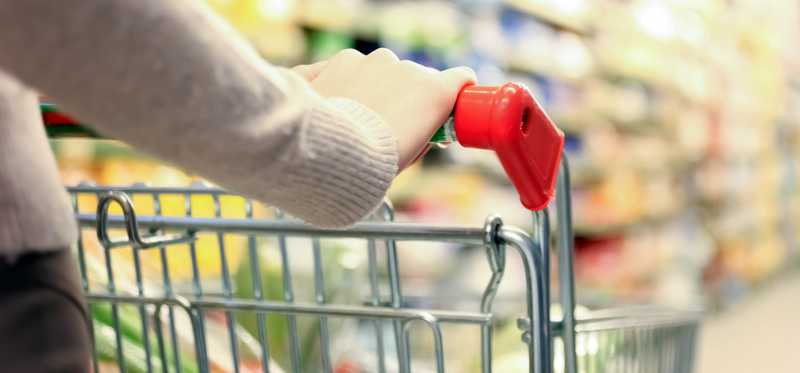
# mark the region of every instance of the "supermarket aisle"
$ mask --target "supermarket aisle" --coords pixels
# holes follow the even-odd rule
[[[728,312],[706,321],[701,340],[698,373],[750,373],[754,372],[793,373],[800,371],[800,354],[797,348],[797,342],[800,337],[800,273],[794,273],[760,292]]]

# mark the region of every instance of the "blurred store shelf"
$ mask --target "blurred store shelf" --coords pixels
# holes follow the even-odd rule
[[[438,68],[464,64],[475,68],[481,82],[492,84],[512,80],[526,84],[557,124],[567,132],[567,152],[572,162],[576,227],[581,255],[615,259],[590,261],[595,268],[579,279],[586,298],[619,302],[662,297],[651,276],[636,272],[637,264],[680,288],[686,280],[705,288],[709,304],[727,304],[726,299],[744,294],[719,287],[718,278],[728,279],[728,288],[754,289],[780,267],[774,263],[789,262],[798,257],[800,198],[800,56],[793,47],[799,37],[797,5],[792,2],[718,1],[499,0],[488,1],[244,0],[207,0],[272,62],[288,65],[325,59],[343,48],[356,48],[366,53],[382,46],[392,48],[400,57]],[[527,224],[529,219],[492,154],[453,147],[432,153],[423,166],[412,168],[399,177],[390,194],[401,208],[400,217],[427,222],[474,223],[490,212],[501,212],[512,223]],[[65,181],[71,184],[83,179],[115,184],[139,181],[178,184],[192,177],[158,166],[115,144],[74,141],[56,145]],[[658,260],[647,261],[637,256],[648,250],[658,251]],[[711,253],[694,258],[694,251]],[[615,288],[632,289],[625,292],[608,291]],[[603,276],[612,282],[596,282]]]

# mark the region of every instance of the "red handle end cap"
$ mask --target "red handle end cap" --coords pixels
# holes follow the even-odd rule
[[[564,135],[549,118],[526,87],[513,83],[507,83],[499,87],[479,86],[470,86],[463,89],[458,98],[455,113],[455,128],[459,143],[466,147],[489,149],[494,150],[511,181],[519,193],[522,204],[529,210],[545,209],[555,194],[555,187],[564,144]]]

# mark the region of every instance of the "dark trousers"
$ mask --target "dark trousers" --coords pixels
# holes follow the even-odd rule
[[[11,265],[0,260],[0,372],[36,373],[41,372],[85,373],[91,370],[90,356],[91,342],[88,330],[87,308],[82,297],[74,260],[67,249],[56,252],[26,254]]]

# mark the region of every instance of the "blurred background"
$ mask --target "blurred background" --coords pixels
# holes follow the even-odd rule
[[[800,290],[798,236],[800,205],[800,47],[800,4],[796,1],[717,0],[508,0],[412,1],[318,0],[207,0],[208,4],[240,31],[272,63],[288,66],[322,60],[347,47],[367,53],[379,47],[391,48],[399,57],[437,68],[464,65],[474,68],[482,85],[513,81],[525,83],[567,137],[566,149],[572,168],[579,303],[590,308],[629,304],[655,303],[684,308],[703,308],[709,313],[700,356],[700,371],[797,371],[785,362],[798,360],[780,352],[800,331],[792,316],[800,312]],[[531,217],[521,206],[493,153],[452,146],[434,151],[398,178],[389,194],[398,209],[398,220],[437,224],[480,224],[487,214],[499,213],[510,223],[529,227]],[[65,184],[73,185],[83,181],[117,185],[143,181],[159,185],[185,186],[194,178],[114,143],[79,140],[54,140]],[[426,276],[442,270],[441,262],[468,263],[485,259],[477,255],[456,258],[460,251],[422,252],[406,259],[420,264],[405,266],[424,289]]]

